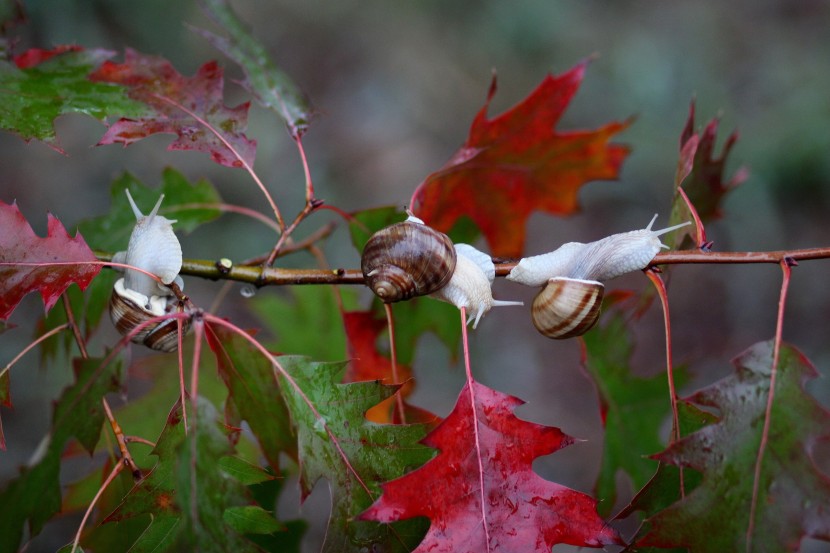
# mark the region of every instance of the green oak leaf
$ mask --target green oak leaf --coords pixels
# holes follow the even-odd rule
[[[323,550],[327,552],[341,552],[380,549],[386,551],[410,551],[420,540],[426,530],[425,520],[417,519],[389,525],[353,520],[380,495],[380,483],[393,479],[423,464],[433,456],[434,451],[418,443],[426,435],[428,427],[420,424],[400,425],[382,425],[367,421],[364,416],[365,411],[394,394],[398,388],[375,381],[339,385],[346,363],[315,363],[304,357],[283,356],[276,359],[289,376],[281,374],[280,379],[286,402],[298,429],[301,473],[300,478],[301,494],[305,499],[319,479],[327,478],[331,489],[332,509]]]

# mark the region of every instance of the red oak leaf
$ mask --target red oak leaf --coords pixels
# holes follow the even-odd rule
[[[543,426],[518,419],[513,412],[523,401],[474,382],[463,389],[452,413],[421,442],[440,451],[439,455],[417,470],[382,485],[383,495],[361,515],[361,519],[388,522],[419,516],[427,516],[432,524],[416,552],[550,552],[552,546],[559,543],[595,547],[621,543],[619,535],[596,514],[596,501],[587,495],[541,478],[531,469],[535,457],[552,453],[572,443],[573,439],[556,428]]]
[[[415,384],[411,379],[412,373],[410,366],[398,363],[393,375],[391,359],[379,351],[377,346],[379,337],[387,327],[387,321],[378,319],[373,311],[353,311],[343,313],[344,326],[347,340],[348,354],[350,361],[343,379],[346,382],[377,380],[387,384],[404,383],[398,393],[405,397],[411,393]],[[398,398],[394,396],[386,399],[368,410],[365,415],[368,420],[378,423],[420,423],[435,424],[438,419],[434,414],[404,402],[402,406],[404,419],[402,421],[397,403]]]
[[[582,81],[587,63],[583,62],[561,76],[548,75],[530,95],[515,107],[492,119],[488,119],[487,110],[496,90],[494,78],[485,104],[472,123],[468,139],[442,169],[429,175],[414,192],[411,206],[416,215],[438,230],[448,232],[463,215],[472,219],[483,232],[495,256],[520,257],[525,243],[525,222],[534,210],[563,215],[577,210],[577,194],[580,187],[590,180],[617,178],[620,167],[629,150],[625,146],[607,143],[612,136],[626,128],[627,123],[611,123],[596,130],[557,132],[554,128]]]
[[[74,281],[84,290],[101,269],[101,265],[92,265],[83,263],[98,260],[79,233],[72,239],[59,220],[49,213],[48,218],[48,232],[45,238],[38,237],[27,222],[15,203],[9,204],[0,201],[0,319],[8,318],[25,295],[36,290],[41,293],[46,311],[50,310],[60,296]]]
[[[155,117],[144,117],[137,120],[121,119],[109,128],[99,144],[121,143],[126,146],[155,133],[171,133],[179,138],[169,146],[168,150],[195,150],[209,153],[215,162],[230,167],[253,167],[256,143],[245,136],[249,103],[244,103],[234,108],[228,108],[223,103],[223,70],[214,62],[205,63],[194,77],[183,77],[166,59],[145,55],[127,48],[123,65],[108,61],[88,77],[94,81],[120,84],[128,87],[128,94],[132,99],[145,103],[155,111]]]
[[[35,48],[30,49],[18,55],[14,56],[13,60],[16,66],[21,69],[27,69],[38,65],[50,59],[55,56],[68,52],[75,52],[84,50],[81,46],[73,45],[60,45],[50,50]]]

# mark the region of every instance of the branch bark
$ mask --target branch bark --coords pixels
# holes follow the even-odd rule
[[[228,265],[225,260],[220,261],[185,259],[181,271],[181,275],[194,276],[211,280],[229,280],[261,286],[281,285],[336,284],[356,285],[365,283],[362,274],[358,269],[337,268],[332,270],[310,269],[291,269],[268,267],[264,268],[260,265]],[[830,258],[830,247],[758,252],[709,252],[689,250],[660,253],[655,257],[650,266],[677,264],[739,264],[762,263],[778,264],[784,260],[800,261]],[[504,260],[496,260],[496,275],[502,277],[507,275],[517,262]],[[95,252],[101,261],[110,261],[113,255],[105,252]]]

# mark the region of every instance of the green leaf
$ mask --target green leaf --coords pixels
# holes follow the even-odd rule
[[[393,224],[406,220],[407,216],[405,211],[395,206],[386,206],[368,209],[352,213],[352,218],[349,222],[349,230],[352,242],[358,252],[362,252],[366,243],[375,232]]]
[[[227,508],[223,515],[224,521],[237,532],[245,534],[271,534],[278,531],[284,530],[285,527],[274,519],[271,513],[257,506],[241,506]]]
[[[830,540],[830,479],[818,470],[812,455],[815,444],[830,437],[830,414],[805,392],[804,384],[818,374],[805,357],[791,346],[781,345],[768,437],[761,466],[757,497],[753,498],[754,475],[762,436],[771,376],[773,340],[756,344],[736,358],[734,374],[700,391],[687,400],[694,404],[719,412],[718,421],[678,441],[656,457],[665,463],[690,467],[704,474],[701,484],[682,499],[650,518],[651,531],[637,543],[645,546],[674,547],[685,546],[696,552],[746,551],[794,551],[805,536]],[[754,527],[751,546],[746,542],[749,525]],[[749,520],[754,501],[754,521]]]
[[[307,129],[312,111],[302,93],[286,74],[278,68],[269,57],[266,48],[255,38],[248,31],[225,0],[203,0],[202,4],[209,16],[215,20],[228,34],[229,38],[221,37],[202,29],[195,30],[226,55],[241,66],[246,76],[242,84],[260,104],[274,111],[284,119],[293,137],[300,137]]]
[[[173,228],[178,232],[192,232],[200,225],[216,219],[221,213],[218,207],[197,207],[196,204],[217,204],[222,201],[218,193],[211,183],[203,179],[191,184],[181,173],[169,168],[164,171],[160,190],[150,188],[142,183],[129,173],[125,173],[114,181],[110,188],[112,203],[111,211],[106,215],[81,222],[78,226],[84,235],[90,237],[90,245],[94,248],[111,251],[125,250],[136,221],[124,191],[128,188],[139,209],[146,213],[155,205],[160,194],[166,195],[159,213],[168,218],[176,220]]]
[[[277,359],[299,389],[282,374],[280,378],[289,409],[298,429],[301,468],[300,481],[302,497],[306,497],[320,478],[328,478],[331,490],[332,510],[323,551],[335,552],[377,548],[394,551],[408,551],[420,541],[426,528],[424,520],[416,519],[388,526],[354,519],[380,495],[380,483],[393,479],[422,464],[432,457],[434,451],[418,443],[427,433],[426,425],[382,425],[369,422],[364,417],[365,411],[394,394],[398,387],[385,385],[375,381],[339,384],[346,363],[316,363],[302,357],[284,356]]]
[[[280,470],[279,459],[280,453],[286,453],[296,459],[296,435],[270,360],[244,338],[222,326],[208,324],[205,329],[209,345],[216,356],[219,373],[229,391],[228,402],[232,403],[235,411],[243,419],[247,421],[258,441],[267,460],[275,473]]]
[[[242,483],[246,485],[251,485],[266,482],[273,480],[275,476],[258,466],[252,464],[238,457],[232,456],[227,456],[219,459],[218,465],[222,470]]]
[[[138,117],[146,112],[146,107],[128,98],[122,87],[88,81],[87,75],[105,60],[111,58],[115,53],[103,50],[89,50],[64,53],[32,67],[20,69],[10,62],[0,62],[0,128],[16,133],[25,140],[36,139],[52,143],[55,138],[54,118],[66,113],[83,113],[100,120],[110,117]]]
[[[101,400],[107,393],[118,391],[121,377],[121,363],[116,359],[103,368],[101,359],[76,360],[72,363],[76,378],[74,384],[66,388],[55,406],[50,434],[41,457],[22,469],[20,476],[13,480],[0,494],[0,551],[15,551],[20,543],[24,524],[28,523],[32,537],[39,534],[46,521],[61,509],[61,494],[59,477],[61,455],[69,438],[76,438],[90,451],[98,441],[104,418]]]
[[[233,450],[218,414],[210,402],[199,398],[196,412],[188,411],[192,426],[185,436],[180,403],[175,406],[168,417],[166,425],[153,450],[159,461],[149,474],[137,484],[119,507],[108,519],[117,520],[148,514],[152,514],[151,523],[129,551],[192,550],[221,552],[225,551],[254,552],[259,548],[232,529],[225,521],[225,509],[251,504],[252,499],[244,485],[224,472],[219,465],[219,460],[232,454]]]
[[[660,436],[661,427],[670,414],[670,398],[665,373],[646,379],[634,376],[630,368],[634,344],[624,313],[617,308],[604,314],[603,324],[584,335],[585,351],[585,366],[596,387],[605,428],[602,465],[595,488],[595,495],[602,500],[598,505],[599,514],[607,517],[616,501],[616,475],[620,470],[629,476],[635,489],[643,487],[654,474],[657,464],[646,456],[665,448]],[[686,381],[685,372],[674,368],[675,385],[680,386]]]
[[[281,294],[259,294],[251,300],[251,306],[267,328],[276,336],[276,341],[268,344],[274,349],[285,353],[312,356],[316,359],[324,361],[343,360],[346,356],[346,336],[334,290],[326,286],[293,286],[287,291],[288,300]],[[340,292],[344,305],[351,305],[355,303],[356,294],[354,290],[341,289]]]

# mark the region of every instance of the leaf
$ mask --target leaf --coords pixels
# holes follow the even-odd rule
[[[101,269],[101,265],[89,265],[82,262],[98,261],[79,232],[72,239],[58,219],[49,214],[47,235],[44,239],[37,236],[14,203],[10,205],[0,201],[0,319],[8,318],[23,298],[31,292],[40,291],[47,313],[70,284],[75,283],[84,290]],[[20,265],[24,263],[36,265]]]
[[[604,323],[583,336],[585,347],[584,367],[591,376],[597,391],[605,431],[602,463],[595,489],[596,496],[602,500],[598,508],[600,513],[607,516],[614,506],[616,498],[616,474],[621,470],[630,477],[635,489],[641,489],[654,474],[656,463],[645,456],[664,447],[660,434],[663,424],[670,413],[670,398],[665,373],[646,379],[635,377],[631,371],[631,358],[634,348],[633,339],[622,310],[616,309],[603,316]],[[679,387],[686,381],[685,372],[675,368],[675,383]]]
[[[67,442],[73,437],[77,439],[89,450],[94,447],[99,438],[104,416],[101,400],[107,393],[119,391],[122,365],[116,360],[102,368],[102,359],[91,358],[86,360],[76,359],[73,363],[75,382],[64,390],[54,409],[50,433],[41,456],[34,458],[0,494],[0,551],[16,551],[22,537],[24,525],[28,522],[30,536],[39,534],[45,523],[61,509],[61,492],[59,476],[61,455]]]
[[[256,143],[245,136],[249,103],[244,103],[234,108],[228,108],[223,103],[223,70],[213,61],[203,65],[194,77],[183,77],[163,58],[141,54],[131,49],[125,49],[125,63],[119,64],[107,61],[88,77],[94,82],[106,82],[127,86],[127,95],[151,108],[152,114],[135,119],[124,118],[113,124],[99,142],[99,145],[118,143],[127,146],[154,133],[169,133],[177,135],[177,139],[168,146],[168,150],[195,150],[210,154],[214,162],[230,167],[253,167]]]
[[[209,401],[199,398],[195,415],[196,422],[186,436],[181,417],[181,404],[177,403],[170,412],[167,423],[152,452],[158,459],[157,465],[133,489],[120,506],[106,519],[117,520],[152,514],[150,524],[129,551],[193,550],[222,552],[226,551],[255,552],[259,550],[254,544],[235,531],[225,518],[228,509],[250,505],[252,500],[244,485],[221,470],[218,461],[233,452],[227,436],[218,422],[218,413]]]
[[[271,362],[266,358],[244,338],[219,325],[206,324],[206,334],[209,345],[216,356],[219,373],[229,391],[228,400],[243,419],[247,421],[272,469],[276,472],[280,471],[279,457],[281,453],[286,453],[295,459],[297,455],[296,434]]]
[[[680,139],[680,156],[675,184],[675,195],[669,222],[669,226],[692,220],[700,228],[690,227],[682,229],[673,236],[673,249],[680,249],[687,236],[699,247],[706,247],[705,233],[701,224],[721,217],[720,207],[726,194],[741,184],[748,176],[747,168],[740,168],[726,181],[724,175],[727,157],[738,138],[737,132],[730,133],[719,157],[713,156],[719,120],[714,119],[708,123],[701,135],[694,130],[695,105],[692,101],[688,118]],[[688,199],[688,203],[677,189],[682,189]]]
[[[688,402],[719,411],[718,421],[674,443],[655,458],[673,465],[690,467],[703,473],[703,481],[693,492],[649,519],[652,529],[638,544],[648,546],[685,546],[696,552],[744,551],[748,549],[746,539],[753,492],[753,478],[766,411],[772,362],[773,341],[757,343],[734,360],[735,373],[691,396]],[[761,467],[751,551],[796,551],[804,536],[830,541],[830,480],[816,468],[812,453],[816,443],[830,436],[830,414],[805,392],[804,384],[818,374],[805,357],[792,346],[781,346],[769,436]]]
[[[329,361],[342,360],[346,355],[346,336],[335,295],[331,287],[321,286],[290,286],[286,296],[274,294],[259,294],[250,300],[253,309],[263,323],[276,336],[276,340],[268,343],[271,349],[285,353],[312,356],[319,360]],[[350,290],[339,290],[345,305],[352,305],[356,303],[356,295]]]
[[[272,515],[259,506],[247,505],[249,506],[228,507],[223,514],[224,521],[234,530],[242,534],[270,534],[284,529],[284,526],[275,520]]]
[[[48,51],[36,49],[25,52],[15,58],[16,65],[0,60],[0,128],[16,133],[24,140],[39,139],[60,150],[54,143],[55,136],[54,119],[65,113],[82,113],[100,120],[113,116],[138,117],[146,113],[146,109],[140,104],[128,98],[121,88],[102,83],[91,83],[87,78],[88,73],[115,53],[100,49],[81,51],[78,47],[64,46]]]
[[[293,138],[298,138],[307,130],[312,111],[302,93],[291,79],[275,65],[269,57],[266,49],[244,26],[225,0],[202,0],[202,4],[208,15],[228,33],[228,38],[222,37],[201,29],[194,30],[243,68],[246,77],[242,84],[260,104],[274,111],[284,119]]]
[[[376,498],[379,483],[403,474],[408,468],[421,465],[431,457],[433,451],[417,443],[426,435],[426,427],[420,424],[398,425],[381,425],[367,421],[362,415],[370,408],[391,396],[399,388],[375,381],[344,384],[337,384],[345,367],[344,363],[325,364],[312,362],[305,358],[284,356],[277,359],[295,382],[300,390],[291,385],[285,376],[280,377],[286,400],[299,435],[301,496],[304,500],[320,478],[327,478],[331,489],[332,513],[329,520],[323,551],[338,552],[370,550],[409,551],[423,535],[419,521],[391,527],[370,522],[353,520]],[[301,390],[310,404],[301,396]]]
[[[462,216],[469,217],[482,231],[494,256],[519,257],[524,250],[526,221],[535,210],[564,216],[577,210],[577,194],[580,187],[591,180],[616,178],[628,149],[622,145],[608,143],[611,137],[627,127],[628,123],[611,123],[592,131],[556,132],[555,127],[582,80],[587,63],[583,62],[561,76],[548,75],[530,95],[515,107],[493,119],[488,119],[487,110],[496,90],[494,78],[485,104],[473,121],[467,141],[441,169],[428,176],[414,192],[411,209],[429,225],[443,232],[449,232]]]
[[[549,553],[553,545],[559,543],[595,547],[622,542],[616,532],[597,516],[595,509],[596,501],[584,494],[541,478],[531,468],[534,459],[570,445],[574,440],[556,428],[543,426],[518,419],[512,411],[524,402],[474,382],[464,387],[451,414],[423,440],[422,444],[440,449],[440,454],[418,470],[382,485],[383,495],[359,518],[387,522],[422,516],[428,517],[431,522],[429,532],[416,551],[477,552],[483,551],[524,552],[533,551]]]

